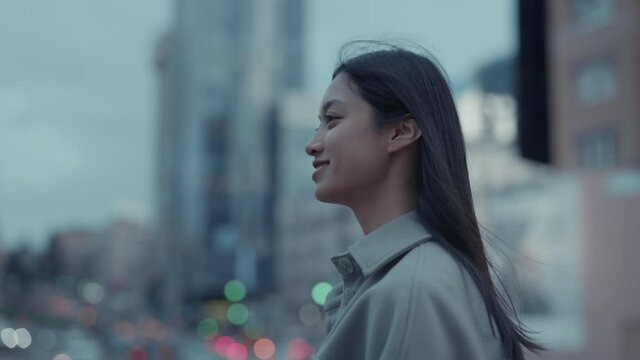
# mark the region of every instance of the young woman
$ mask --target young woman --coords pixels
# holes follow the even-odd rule
[[[535,352],[544,349],[530,338],[518,322],[510,302],[505,301],[492,280],[489,261],[485,253],[472,201],[462,131],[450,89],[439,67],[426,55],[396,46],[374,42],[353,42],[346,49],[360,45],[376,47],[346,58],[342,55],[322,100],[320,111],[320,125],[304,150],[313,157],[315,194],[319,201],[344,205],[351,209],[365,234],[344,252],[331,258],[343,280],[328,294],[325,304],[327,335],[313,358],[320,360],[359,359],[375,360],[422,359],[434,360],[491,359],[523,359],[523,346]]]

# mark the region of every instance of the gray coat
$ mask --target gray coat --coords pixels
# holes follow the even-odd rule
[[[433,237],[419,221],[417,211],[413,210],[395,218],[357,241],[346,252],[330,258],[343,278],[329,293],[324,306],[327,335],[312,358],[318,360],[405,360],[422,359],[429,360],[504,359],[501,343],[496,327],[494,337],[480,292],[469,274]]]

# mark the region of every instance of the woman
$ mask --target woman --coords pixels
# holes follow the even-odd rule
[[[544,349],[530,339],[519,323],[511,319],[516,315],[493,283],[474,210],[468,175],[463,137],[454,102],[446,81],[436,64],[426,56],[400,47],[374,42],[353,42],[347,46],[361,45],[378,47],[348,58],[342,56],[323,98],[320,110],[320,126],[304,149],[314,160],[315,196],[319,201],[344,205],[350,207],[365,234],[346,251],[331,258],[343,280],[328,294],[325,304],[327,334],[313,358],[323,359],[427,359],[431,360],[476,359],[523,359],[523,346],[536,352]]]

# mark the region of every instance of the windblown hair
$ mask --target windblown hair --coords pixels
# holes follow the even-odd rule
[[[415,45],[419,51],[379,41],[352,41],[341,47],[338,64],[333,72],[332,79],[342,73],[348,74],[358,92],[375,110],[375,123],[380,128],[405,118],[409,114],[417,123],[422,132],[418,156],[417,209],[421,222],[434,236],[437,241],[465,266],[479,289],[495,336],[494,324],[498,329],[506,357],[517,360],[524,359],[523,346],[534,352],[546,350],[543,346],[534,341],[519,320],[512,300],[505,288],[503,293],[499,291],[491,275],[494,267],[486,254],[474,208],[461,126],[451,91],[441,67],[426,50]]]

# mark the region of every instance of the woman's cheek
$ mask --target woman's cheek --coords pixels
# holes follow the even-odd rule
[[[333,131],[328,131],[326,135],[324,140],[325,146],[325,151],[329,161],[332,162],[336,152],[339,150],[339,133],[337,137]]]

